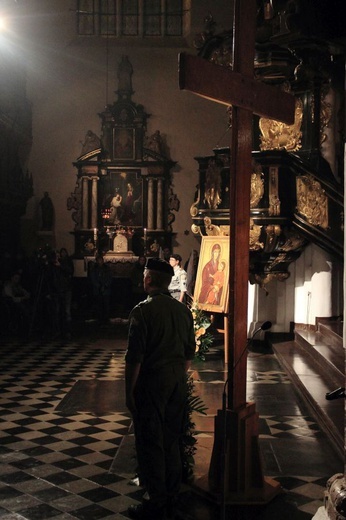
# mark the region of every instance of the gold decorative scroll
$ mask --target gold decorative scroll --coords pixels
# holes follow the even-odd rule
[[[305,241],[303,238],[298,235],[294,235],[292,234],[281,247],[281,250],[287,252],[291,251],[296,250],[303,246]]]
[[[286,253],[280,253],[271,263],[269,269],[271,270],[275,268],[278,264],[283,263],[286,261],[286,257],[287,257]]]
[[[250,251],[257,251],[264,248],[264,244],[261,242],[259,242],[260,234],[261,234],[262,226],[256,225],[253,220],[254,219],[250,219],[249,245]]]
[[[261,142],[260,147],[261,151],[268,150],[285,150],[291,152],[299,150],[301,147],[301,142],[302,134],[301,129],[303,114],[303,103],[300,98],[296,98],[295,115],[294,125],[288,125],[279,121],[265,118],[260,118],[259,124],[260,132],[261,132],[260,139]]]
[[[198,205],[200,201],[200,189],[198,189],[198,193],[197,200],[191,205],[190,210],[190,214],[193,218],[194,217],[198,214]]]
[[[207,203],[210,209],[217,209],[217,208],[221,202],[221,167],[219,167],[214,159],[211,159],[209,162],[208,167],[206,171],[205,190],[204,199]]]
[[[332,107],[330,103],[326,101],[325,97],[322,96],[321,101],[320,123],[320,145],[322,145],[327,139],[327,133],[326,135],[325,130],[329,125],[331,120],[332,114]]]
[[[205,217],[204,219],[205,229],[208,236],[217,236],[221,235],[221,231],[219,226],[214,225],[209,217]]]
[[[192,224],[191,226],[191,230],[193,234],[198,234],[202,236],[202,233],[199,225],[198,227],[196,224]]]
[[[257,283],[260,287],[262,289],[267,293],[265,294],[269,294],[269,292],[266,288],[265,285],[274,280],[283,281],[287,280],[289,278],[290,274],[291,273],[285,272],[277,272],[279,273],[257,274],[256,274],[250,277],[250,283]]]
[[[265,231],[267,236],[266,243],[266,249],[271,250],[276,244],[281,234],[281,226],[279,225],[270,224],[265,227]]]
[[[269,216],[280,216],[281,202],[278,195],[279,194],[278,181],[278,166],[270,166],[269,169],[269,212],[268,210]]]
[[[324,229],[328,229],[328,199],[324,191],[321,186],[321,184],[310,175],[302,176],[296,178],[297,200],[297,209],[300,214],[304,216],[309,223],[315,226],[319,226]]]
[[[264,192],[264,182],[263,178],[264,176],[261,170],[261,166],[257,163],[253,163],[253,167],[254,171],[251,176],[251,185],[250,204],[250,208],[256,208],[263,196]]]

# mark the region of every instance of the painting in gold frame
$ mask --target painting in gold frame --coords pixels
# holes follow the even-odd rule
[[[208,236],[202,238],[202,241],[195,285],[194,300],[198,305],[200,309],[211,312],[222,313],[227,312],[228,304],[229,278],[229,236]]]

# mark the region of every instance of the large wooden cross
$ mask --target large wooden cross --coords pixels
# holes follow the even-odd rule
[[[234,0],[233,45],[233,68],[223,67],[196,56],[180,54],[179,79],[179,87],[216,102],[232,106],[232,130],[230,148],[230,252],[229,319],[228,350],[228,409],[243,420],[246,404],[246,380],[247,362],[245,352],[247,341],[247,319],[248,297],[250,200],[252,165],[252,132],[253,114],[293,124],[295,107],[294,97],[273,87],[254,80],[254,64],[256,17],[256,0]],[[244,468],[240,468],[239,457],[249,458],[247,453],[238,454],[241,445],[246,444],[246,439],[238,439],[238,445],[234,449],[234,458],[232,462],[237,474],[230,484],[231,491],[243,490],[252,485],[243,481]],[[255,415],[252,408],[245,415]],[[249,475],[248,479],[252,480],[253,476]],[[237,432],[238,437],[243,434]]]

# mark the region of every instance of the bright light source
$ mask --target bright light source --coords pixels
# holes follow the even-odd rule
[[[0,31],[6,30],[7,26],[8,26],[7,21],[7,19],[2,15],[0,15]]]

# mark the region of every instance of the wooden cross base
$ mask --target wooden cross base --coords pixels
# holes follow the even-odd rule
[[[255,409],[255,403],[249,403],[237,410],[218,410],[215,420],[215,427],[214,442],[208,476],[203,476],[194,483],[194,487],[201,490],[219,503],[234,504],[264,504],[269,502],[282,491],[279,483],[272,479],[263,476],[260,453],[258,443],[258,415]]]

